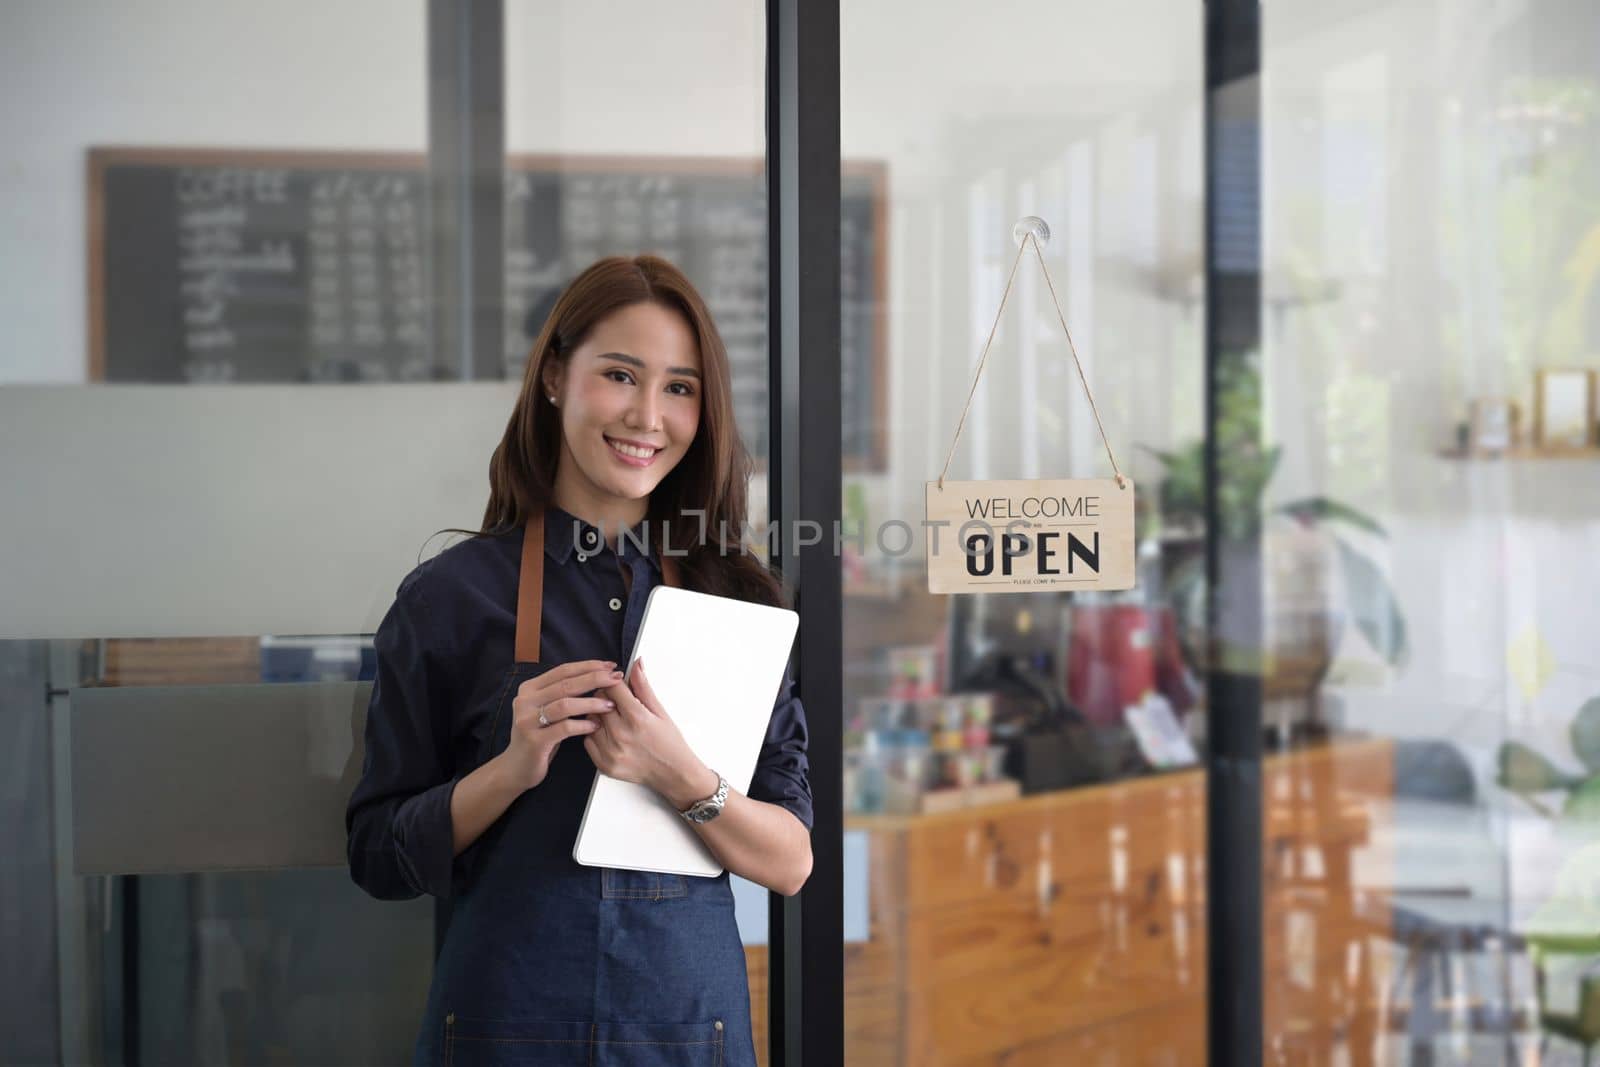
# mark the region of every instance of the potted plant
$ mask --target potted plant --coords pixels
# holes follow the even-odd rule
[[[1190,551],[1180,552],[1164,584],[1186,658],[1196,669],[1213,666],[1206,649],[1216,647],[1225,667],[1230,653],[1246,664],[1259,664],[1267,695],[1314,697],[1330,665],[1346,620],[1351,621],[1390,667],[1401,667],[1408,653],[1406,625],[1395,595],[1381,569],[1350,535],[1354,530],[1384,540],[1387,534],[1374,518],[1327,496],[1314,496],[1265,507],[1265,493],[1281,457],[1281,447],[1260,445],[1260,375],[1250,360],[1224,359],[1218,398],[1217,430],[1223,474],[1217,531],[1225,572],[1239,577],[1224,584],[1234,598],[1219,607],[1220,635],[1207,634],[1205,556],[1195,548],[1205,524],[1204,442],[1171,451],[1147,448],[1165,467],[1157,498],[1163,526],[1192,531]],[[1238,647],[1259,639],[1261,648]]]

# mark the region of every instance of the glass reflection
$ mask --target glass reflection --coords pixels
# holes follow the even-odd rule
[[[846,912],[863,891],[866,929],[845,939],[846,1062],[855,1063],[1192,1063],[1204,1040],[1204,737],[1204,606],[1186,580],[1205,547],[1200,512],[1160,489],[1163,455],[1175,456],[1202,435],[1203,356],[1199,13],[1139,4],[1113,12],[1078,4],[1010,12],[1033,30],[1023,41],[1005,27],[935,9],[910,23],[882,6],[846,4],[841,13],[844,156],[885,164],[888,282],[876,313],[884,328],[888,406],[873,424],[845,410],[845,443],[876,432],[889,443],[882,464],[844,464],[844,528],[866,531],[862,544],[845,543],[845,807],[847,832],[863,835],[864,847],[846,855]],[[1046,219],[1053,236],[1043,255],[1119,463],[1140,487],[1137,589],[1125,594],[929,595],[922,533],[905,552],[892,522],[920,531],[926,482],[938,476],[1017,251],[1012,227],[1028,214]],[[1030,253],[1015,281],[948,471],[951,479],[1110,477],[1106,454],[1042,274]],[[1127,44],[1115,72],[1062,43],[1089,36]],[[924,56],[886,81],[877,72],[884,54]]]
[[[1344,762],[1316,817],[1352,847],[1304,856],[1269,846],[1268,882],[1293,888],[1292,906],[1267,913],[1268,960],[1282,967],[1266,1009],[1268,1038],[1288,1056],[1332,1048],[1353,1063],[1579,1063],[1600,1034],[1600,1015],[1589,1007],[1594,897],[1585,859],[1594,839],[1584,800],[1590,704],[1600,689],[1581,638],[1592,625],[1596,522],[1595,433],[1584,452],[1543,436],[1536,417],[1541,383],[1550,372],[1594,366],[1584,247],[1600,206],[1582,177],[1594,157],[1596,12],[1584,5],[1536,2],[1491,15],[1489,3],[1382,4],[1329,22],[1316,4],[1277,5],[1264,20],[1262,426],[1280,454],[1266,492],[1267,626],[1273,673],[1285,680],[1267,709],[1270,722],[1317,722],[1331,749],[1373,758]],[[1268,826],[1280,824],[1313,793],[1297,780],[1266,796]]]

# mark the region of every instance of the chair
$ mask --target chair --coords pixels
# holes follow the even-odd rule
[[[1552,894],[1529,920],[1523,935],[1534,961],[1536,998],[1540,1023],[1544,1033],[1541,1045],[1546,1045],[1551,1035],[1562,1037],[1583,1047],[1585,1067],[1590,1064],[1593,1046],[1600,1042],[1600,931],[1600,880],[1600,842],[1575,843],[1563,858]],[[1577,976],[1576,1007],[1570,1011],[1557,1010],[1551,1006],[1548,963],[1563,958],[1584,960]]]
[[[1509,956],[1521,947],[1505,930],[1497,891],[1483,883],[1498,883],[1501,865],[1470,763],[1455,743],[1439,739],[1401,739],[1394,746],[1393,822],[1404,852],[1396,859],[1407,866],[1381,914],[1389,936],[1405,953],[1405,963],[1389,996],[1395,997],[1409,980],[1410,1006],[1404,1017],[1412,1064],[1434,1063],[1433,1043],[1454,1028],[1470,1032],[1503,1030],[1510,1050]],[[1504,990],[1481,1001],[1475,994],[1473,959],[1498,959]]]
[[[1541,1060],[1552,1035],[1562,1037],[1579,1045],[1583,1050],[1583,1067],[1589,1067],[1594,1045],[1600,1042],[1600,972],[1600,936],[1528,935],[1526,939],[1530,947],[1535,969],[1535,986],[1541,1030]],[[1579,977],[1576,1010],[1568,1013],[1550,1009],[1547,987],[1546,960],[1562,956],[1588,958],[1589,962]]]

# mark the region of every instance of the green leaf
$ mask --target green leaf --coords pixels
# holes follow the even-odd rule
[[[1577,781],[1557,823],[1558,829],[1581,837],[1588,838],[1600,835],[1600,776]]]
[[[1283,449],[1281,445],[1272,446],[1267,450],[1265,468],[1261,482],[1263,489],[1276,470],[1281,459]]]
[[[1497,781],[1504,789],[1521,794],[1542,793],[1570,788],[1583,780],[1565,774],[1545,757],[1521,742],[1511,741],[1501,744],[1497,758],[1498,766]]]
[[[1569,729],[1569,735],[1574,752],[1587,769],[1593,772],[1600,772],[1600,695],[1584,703],[1577,712]]]
[[[1351,507],[1333,499],[1319,496],[1285,503],[1277,510],[1301,521],[1314,520],[1340,521],[1387,539],[1387,533],[1373,518]]]
[[[1600,843],[1585,839],[1572,840],[1570,828],[1557,869],[1553,890],[1519,928],[1535,949],[1549,954],[1590,956],[1600,951],[1600,894],[1595,888],[1600,885]]]
[[[1401,667],[1408,657],[1407,627],[1394,593],[1380,570],[1366,557],[1337,537],[1335,541],[1339,549],[1345,585],[1347,607],[1356,626],[1391,666]]]

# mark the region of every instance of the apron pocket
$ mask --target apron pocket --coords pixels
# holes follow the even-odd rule
[[[655,900],[685,897],[689,891],[683,875],[607,868],[601,868],[602,897],[606,899]]]
[[[721,1019],[706,1022],[681,1024],[668,1023],[617,1022],[598,1024],[595,1032],[594,1067],[723,1067],[725,1024]]]
[[[587,1022],[533,1019],[480,1019],[452,1013],[446,1018],[443,1067],[590,1067],[595,1026]]]

